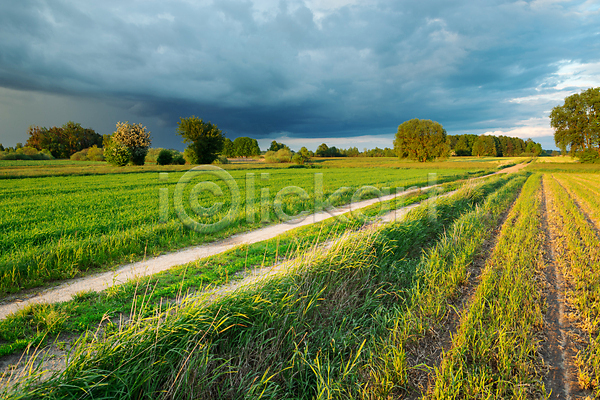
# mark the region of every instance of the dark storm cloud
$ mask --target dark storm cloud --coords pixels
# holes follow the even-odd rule
[[[598,6],[595,2],[453,1],[319,1],[221,0],[213,2],[160,1],[129,2],[25,1],[0,4],[0,86],[17,90],[78,96],[125,109],[132,118],[152,118],[155,137],[171,137],[178,118],[194,114],[214,122],[234,136],[245,135],[264,137],[283,132],[290,136],[314,137],[392,133],[400,122],[415,117],[440,120],[449,130],[474,131],[509,129],[519,121],[541,117],[550,102],[533,105],[510,101],[543,91],[554,93],[557,85],[569,77],[557,74],[565,60],[582,64],[598,62]],[[114,127],[114,116],[106,115]]]

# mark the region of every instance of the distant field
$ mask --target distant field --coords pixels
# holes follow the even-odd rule
[[[536,162],[543,163],[577,163],[579,162],[578,158],[570,156],[565,156],[542,157],[537,158]]]
[[[323,173],[323,190],[325,199],[341,187],[349,187],[334,200],[335,205],[348,202],[356,189],[365,185],[395,188],[427,185],[430,173],[436,174],[438,183],[484,174],[488,169],[474,164],[471,169],[441,167],[441,163],[409,169],[399,166],[392,168],[342,168],[306,169],[276,168],[264,170],[229,169],[240,190],[241,206],[233,221],[226,229],[210,234],[201,233],[185,228],[176,216],[173,207],[173,195],[177,183],[184,172],[171,172],[163,182],[155,171],[170,171],[162,167],[148,166],[145,173],[136,172],[139,168],[123,168],[126,173],[80,176],[76,175],[0,180],[0,222],[3,232],[0,242],[0,293],[13,292],[22,288],[39,286],[51,280],[74,277],[85,271],[158,254],[165,251],[210,241],[261,226],[261,188],[269,189],[267,204],[271,204],[278,191],[287,186],[297,186],[307,191],[308,197],[300,202],[297,196],[285,197],[281,208],[289,215],[294,215],[303,210],[309,211],[314,201],[315,172]],[[246,178],[248,172],[254,173],[256,213],[254,223],[247,224],[245,210]],[[168,222],[159,224],[159,188],[168,190],[170,207]],[[232,199],[224,185],[219,183],[225,195],[217,201],[224,203],[221,210],[213,219],[207,218],[201,221],[209,223],[220,219],[229,208]],[[204,190],[198,197],[199,204],[209,208],[216,200]],[[193,215],[188,200],[193,183],[186,186],[183,198],[187,212]],[[68,171],[71,164],[52,161],[46,165],[67,166],[63,171]],[[277,219],[270,205],[267,211],[270,221]],[[86,164],[82,168],[108,168],[103,165]],[[268,173],[268,179],[263,181],[263,173]]]
[[[60,160],[44,160],[36,161],[14,160],[0,160],[0,179],[13,178],[77,175],[124,174],[163,171],[186,171],[192,167],[188,165],[175,165],[161,166],[150,163],[142,166],[115,167],[103,162]],[[447,168],[472,170],[477,169],[494,169],[501,165],[520,162],[528,158],[499,158],[455,157],[443,161],[428,163],[401,161],[394,157],[379,157],[375,158],[354,157],[350,158],[313,158],[310,164],[302,168],[392,168],[417,169],[443,169]],[[298,168],[293,164],[272,164],[266,163],[262,160],[236,160],[230,164],[220,166],[227,170],[233,170]]]

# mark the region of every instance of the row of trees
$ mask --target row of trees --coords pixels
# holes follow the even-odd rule
[[[448,135],[448,143],[452,153],[458,156],[480,156],[511,157],[525,154],[539,156],[542,152],[542,148],[540,144],[535,142],[530,139],[524,140],[520,138],[503,136],[494,136],[467,134],[461,135]]]
[[[496,157],[526,155],[539,156],[543,151],[541,145],[528,138],[525,142],[523,139],[504,136],[498,136],[476,135],[470,134],[449,136],[438,122],[428,120],[412,119],[401,124],[398,128],[394,142],[394,148],[398,157],[417,160],[422,162],[447,157],[451,154],[462,156],[492,156]]]
[[[90,128],[83,128],[80,124],[70,121],[60,127],[55,126],[50,128],[35,126],[31,126],[28,131],[29,137],[26,143],[26,147],[31,147],[40,151],[47,150],[55,158],[69,158],[72,154],[95,145],[102,146],[103,137]]]
[[[582,92],[566,97],[563,105],[554,107],[550,114],[551,125],[555,131],[554,137],[556,145],[561,149],[562,155],[568,152],[572,155],[578,156],[584,161],[593,162],[600,159],[600,88],[590,88]]]

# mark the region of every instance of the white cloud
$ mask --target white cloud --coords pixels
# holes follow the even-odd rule
[[[503,130],[488,131],[483,134],[487,135],[517,137],[524,139],[552,136],[554,134],[554,130],[549,125],[549,118],[529,118],[529,119],[517,122],[514,127]]]

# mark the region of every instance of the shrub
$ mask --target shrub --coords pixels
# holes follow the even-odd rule
[[[276,152],[272,151],[268,151],[265,155],[265,161],[268,163],[287,163],[291,162],[292,159],[292,155],[290,150],[286,148],[282,149],[281,149]]]
[[[162,149],[159,153],[156,159],[156,163],[159,165],[166,165],[171,164],[173,160],[173,156],[170,150],[164,149]]]
[[[595,150],[587,150],[581,151],[577,153],[577,155],[582,163],[600,163],[600,157],[597,151]]]
[[[39,151],[34,148],[30,147],[20,147],[13,151],[12,152],[8,151],[0,152],[0,160],[50,160],[55,158],[47,151]]]
[[[173,156],[172,164],[184,165],[186,161],[185,160],[183,153],[182,153],[178,151]]]
[[[89,148],[87,153],[87,157],[89,161],[103,161],[105,160],[104,153],[104,149],[100,148],[95,145],[90,148]]]
[[[198,164],[198,157],[195,151],[191,147],[187,147],[184,152],[183,156],[185,160],[188,164]]]
[[[222,155],[219,155],[213,162],[212,164],[228,164],[230,163],[226,156]]]
[[[128,164],[131,158],[131,153],[128,147],[116,142],[111,142],[109,145],[105,146],[104,156],[107,162],[116,166],[124,166]]]
[[[95,144],[93,147],[84,149],[71,155],[69,159],[76,161],[105,161],[104,154],[104,148],[98,148]]]

